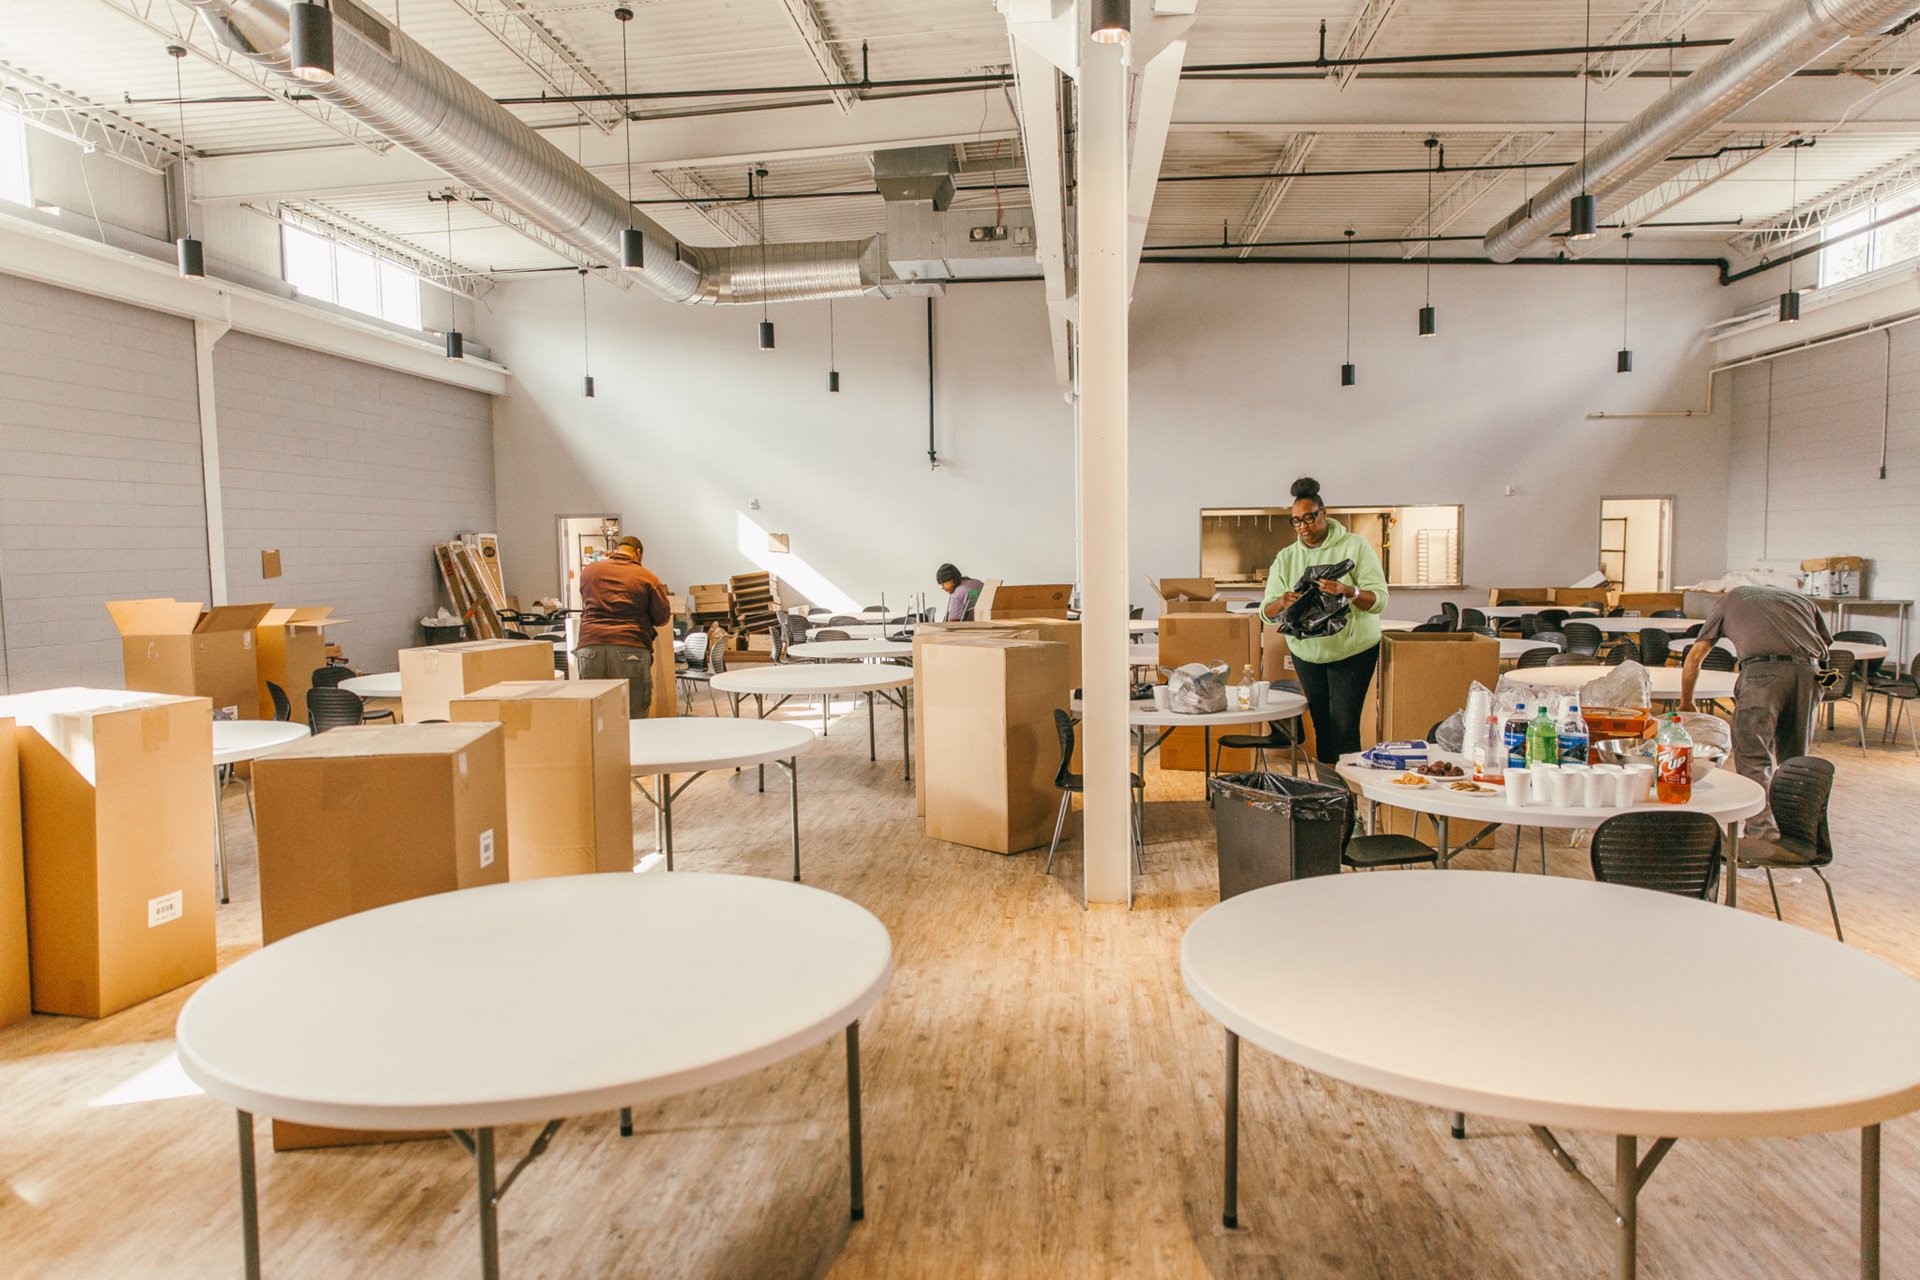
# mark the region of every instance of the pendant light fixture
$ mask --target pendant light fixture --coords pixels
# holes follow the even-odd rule
[[[1586,1],[1585,33],[1582,76],[1582,118],[1581,193],[1573,199],[1569,210],[1570,226],[1567,239],[1571,241],[1586,241],[1596,237],[1598,228],[1597,198],[1586,190],[1588,174],[1588,108],[1591,78],[1591,0]]]
[[[632,106],[629,96],[630,88],[628,53],[628,26],[634,15],[631,7],[620,5],[613,13],[621,25],[622,79],[622,105],[628,224],[621,237],[621,266],[628,271],[638,272],[645,270],[644,234],[633,225],[633,188],[631,140]]]
[[[829,365],[828,392],[836,394],[840,392],[840,375],[837,369],[837,361],[835,357],[834,322],[833,300],[828,298],[829,320]]]
[[[317,0],[295,0],[288,6],[291,72],[294,76],[309,83],[324,83],[332,80],[335,74],[334,59],[333,22],[330,9]]]
[[[1787,289],[1780,296],[1778,302],[1778,316],[1781,323],[1796,323],[1800,318],[1800,295],[1795,285],[1795,257],[1789,252],[1787,263],[1789,270]],[[1798,137],[1787,143],[1792,155],[1792,169],[1789,220],[1797,206],[1797,161],[1798,151],[1802,143]]]
[[[1104,44],[1119,44],[1127,42],[1131,33],[1131,0],[1093,0],[1090,27],[1090,37],[1093,42]]]
[[[1349,388],[1356,385],[1356,367],[1352,360],[1351,351],[1352,287],[1353,263],[1353,238],[1356,231],[1350,227],[1343,232],[1347,239],[1345,340],[1346,358],[1340,369],[1340,386]]]
[[[770,351],[775,349],[775,327],[770,318],[769,301],[768,257],[765,222],[764,190],[755,196],[755,178],[765,180],[768,172],[763,166],[749,171],[749,197],[755,200],[758,213],[758,230],[761,264],[760,290],[762,295],[763,317],[759,325],[759,350]]]
[[[1424,302],[1418,313],[1418,334],[1422,337],[1431,337],[1437,334],[1437,313],[1431,302],[1431,270],[1433,250],[1433,201],[1432,194],[1434,167],[1441,158],[1439,139],[1433,135],[1424,141],[1430,155],[1427,173],[1427,183],[1425,263],[1425,293]]]
[[[167,52],[175,60],[176,80],[176,100],[179,122],[179,136],[182,152],[178,167],[182,214],[182,234],[176,241],[177,268],[180,275],[187,278],[201,278],[205,277],[203,246],[191,233],[192,203],[189,187],[188,157],[191,153],[184,121],[184,99],[181,63],[188,51],[179,45],[168,45]]]
[[[1630,270],[1630,244],[1633,234],[1630,230],[1621,235],[1623,254],[1623,321],[1621,349],[1617,352],[1616,372],[1623,374],[1633,372],[1633,353],[1628,344],[1628,330]]]
[[[595,398],[595,382],[590,370],[590,348],[589,339],[590,325],[588,307],[588,281],[589,271],[582,267],[579,271],[581,283],[583,372],[583,398]]]
[[[457,298],[450,281],[447,290],[449,302],[449,327],[445,334],[445,355],[448,360],[460,360],[464,358],[464,339],[457,327]],[[456,198],[454,192],[448,191],[432,198],[443,202],[445,206],[447,251],[448,266],[458,270],[453,255],[453,236],[451,224],[451,207]]]

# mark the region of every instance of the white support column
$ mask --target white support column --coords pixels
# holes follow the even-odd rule
[[[204,501],[208,549],[210,602],[214,607],[228,604],[223,507],[213,355],[215,345],[230,327],[224,322],[195,318],[194,323],[198,410],[201,439]]]
[[[1131,775],[1133,762],[1127,721],[1128,435],[1128,118],[1128,74],[1122,46],[1086,42],[1082,50],[1078,203],[1079,299],[1078,413],[1082,579],[1082,648],[1084,799],[1084,889],[1088,904],[1131,902]],[[1078,14],[1080,39],[1086,40],[1086,4]]]

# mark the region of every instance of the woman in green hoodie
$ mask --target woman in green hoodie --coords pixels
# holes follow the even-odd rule
[[[1269,571],[1261,615],[1270,622],[1300,597],[1292,589],[1308,568],[1351,560],[1354,567],[1342,577],[1318,579],[1317,591],[1349,598],[1351,605],[1344,628],[1334,635],[1317,638],[1292,638],[1288,641],[1296,674],[1304,692],[1316,740],[1316,756],[1323,763],[1333,764],[1340,755],[1360,751],[1360,712],[1377,664],[1381,614],[1389,598],[1384,573],[1373,547],[1326,514],[1317,480],[1305,476],[1293,482],[1291,520],[1297,539],[1278,553]]]

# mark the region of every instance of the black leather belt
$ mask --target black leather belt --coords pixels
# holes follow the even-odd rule
[[[1793,655],[1777,654],[1764,654],[1741,658],[1739,663],[1743,666],[1766,663],[1780,662],[1785,663],[1798,663],[1809,666],[1813,665],[1810,659]]]

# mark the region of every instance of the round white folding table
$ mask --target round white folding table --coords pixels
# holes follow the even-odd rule
[[[1129,703],[1128,722],[1135,735],[1137,768],[1144,773],[1146,756],[1161,745],[1176,728],[1202,727],[1206,754],[1205,776],[1210,778],[1213,762],[1211,740],[1212,730],[1217,727],[1243,726],[1295,719],[1305,711],[1305,697],[1286,690],[1268,689],[1265,702],[1241,709],[1237,704],[1233,686],[1228,687],[1228,709],[1218,713],[1196,714],[1181,713],[1157,707],[1153,702],[1138,701]],[[1149,743],[1143,730],[1158,728],[1161,732]],[[1071,701],[1071,708],[1077,715],[1082,709],[1082,701],[1077,698]]]
[[[216,887],[220,904],[229,902],[228,882],[224,846],[224,830],[220,809],[224,771],[237,764],[248,762],[260,755],[309,736],[309,728],[302,723],[261,720],[215,720],[212,726],[215,808],[216,854]],[[251,785],[249,781],[243,783],[250,816],[252,812]]]
[[[837,661],[889,659],[910,661],[913,653],[913,644],[881,639],[851,639],[839,641],[810,641],[791,645],[787,652],[795,658],[823,661]]]
[[[1503,674],[1502,679],[1514,684],[1536,689],[1556,691],[1576,691],[1616,669],[1597,665],[1571,665],[1516,669]],[[1733,697],[1737,673],[1702,670],[1698,674],[1695,690],[1695,699],[1714,700]],[[1680,697],[1681,667],[1648,667],[1652,699],[1672,702]]]
[[[476,1158],[482,1277],[499,1275],[497,1203],[566,1118],[620,1107],[626,1134],[632,1106],[742,1076],[846,1032],[851,1217],[863,1217],[857,1022],[882,994],[893,968],[889,935],[873,914],[845,899],[812,888],[747,877],[683,873],[671,876],[581,875],[475,888],[410,900],[329,922],[268,946],[217,974],[186,1002],[175,1031],[184,1072],[209,1095],[237,1109],[244,1255],[248,1280],[261,1275],[252,1124],[256,1114],[316,1125],[383,1130],[447,1129]],[[528,1153],[500,1182],[495,1179],[494,1128],[528,1122],[546,1124]]]
[[[761,765],[760,790],[764,793],[764,764],[775,763],[789,775],[793,879],[801,880],[797,774],[797,756],[816,742],[811,730],[791,723],[702,716],[635,719],[629,721],[629,766],[636,788],[656,809],[656,843],[665,856],[667,870],[674,870],[672,805],[675,797],[707,771]],[[650,793],[639,778],[652,775],[655,789]],[[673,774],[688,774],[676,788],[672,780]]]
[[[857,623],[859,624],[822,624],[814,629],[818,631],[832,631],[840,633],[852,640],[880,640],[902,634],[904,629],[902,624]]]
[[[1591,606],[1560,605],[1548,603],[1544,604],[1511,604],[1491,606],[1475,606],[1481,614],[1491,619],[1513,619],[1529,614],[1537,615],[1543,610],[1559,610],[1572,617],[1578,615],[1584,621],[1592,620],[1589,615],[1597,615],[1599,611]]]
[[[1344,1082],[1437,1108],[1527,1124],[1560,1164],[1604,1200],[1617,1225],[1616,1278],[1636,1275],[1637,1194],[1677,1138],[1787,1137],[1861,1129],[1861,1276],[1879,1277],[1880,1124],[1920,1108],[1920,984],[1872,956],[1802,929],[1644,889],[1563,878],[1417,874],[1324,876],[1252,891],[1212,907],[1191,924],[1182,942],[1182,973],[1195,1000],[1226,1029],[1225,1225],[1237,1227],[1239,1040]],[[1583,1173],[1549,1127],[1617,1134],[1612,1196]],[[1635,1134],[1656,1137],[1642,1159]]]
[[[1856,641],[1834,641],[1829,644],[1830,651],[1850,653],[1860,663],[1886,659],[1891,651],[1887,645]],[[1730,638],[1721,638],[1715,646],[1736,654],[1738,650]],[[1684,652],[1695,643],[1691,638],[1675,641],[1672,647],[1677,651]]]
[[[796,696],[820,699],[822,736],[828,733],[832,697],[866,695],[869,718],[870,761],[877,759],[874,714],[875,698],[881,696],[900,709],[902,717],[903,767],[905,779],[911,782],[911,760],[909,699],[914,677],[912,670],[895,665],[833,664],[763,664],[733,668],[712,677],[711,687],[732,697],[735,716],[739,715],[739,696],[753,695],[761,719]],[[778,699],[769,707],[764,700],[770,696]]]
[[[1159,647],[1157,636],[1146,639],[1129,643],[1129,666],[1157,667],[1159,662]]]
[[[1591,625],[1602,632],[1611,634],[1636,633],[1644,630],[1653,629],[1664,631],[1673,636],[1692,627],[1703,624],[1705,620],[1696,618],[1667,618],[1644,616],[1636,617],[1623,616],[1619,617],[1583,617],[1569,620]]]
[[[399,699],[402,695],[401,674],[395,671],[357,676],[340,682],[339,687],[364,699]]]

